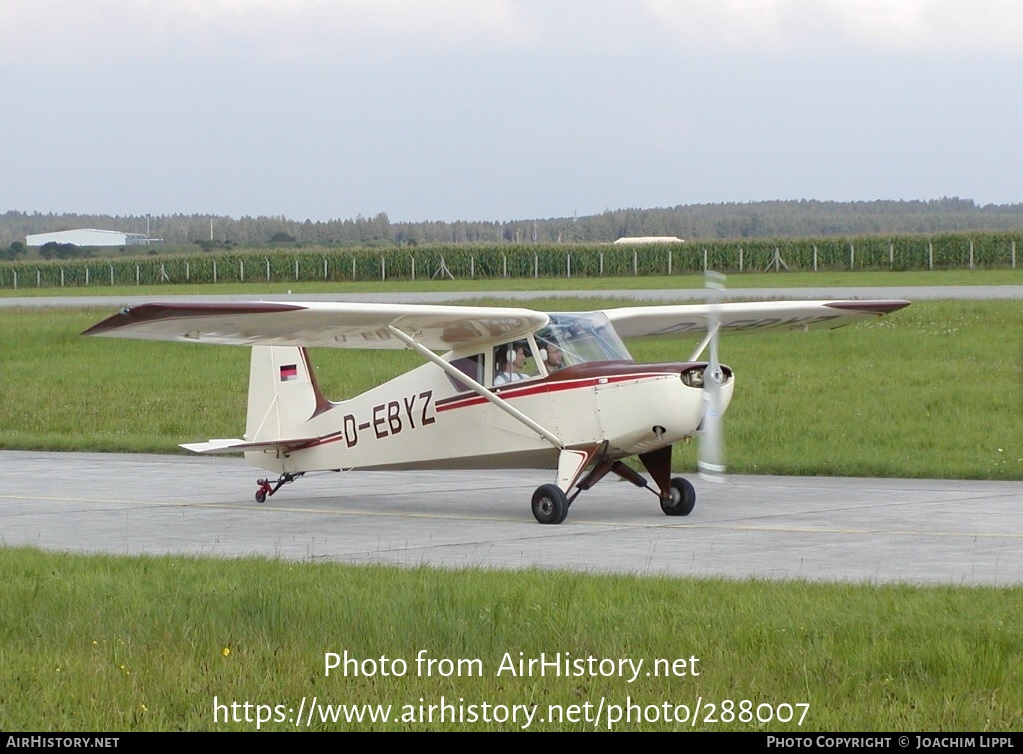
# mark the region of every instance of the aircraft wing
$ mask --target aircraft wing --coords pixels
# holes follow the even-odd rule
[[[444,351],[517,339],[547,324],[549,315],[527,309],[496,307],[339,303],[240,303],[206,304],[151,303],[127,308],[86,330],[82,335],[223,344],[379,349],[405,349],[406,345],[387,330],[388,325],[397,328],[431,350]]]
[[[879,317],[906,307],[910,302],[902,300],[852,300],[848,301],[776,301],[688,305],[674,305],[618,308],[604,311],[621,338],[669,336],[706,333],[712,316],[717,316],[722,332],[804,331],[810,329],[833,329],[861,320]]]

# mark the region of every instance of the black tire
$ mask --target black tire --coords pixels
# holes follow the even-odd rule
[[[267,495],[266,493],[262,488],[255,493],[255,501],[260,504],[264,503],[266,501]]]
[[[539,487],[534,493],[532,499],[532,513],[537,521],[542,524],[561,524],[567,516],[569,505],[566,494],[557,485],[547,484]]]
[[[696,501],[696,493],[692,484],[684,478],[676,477],[670,481],[670,497],[661,499],[661,509],[667,516],[687,516],[692,512]]]

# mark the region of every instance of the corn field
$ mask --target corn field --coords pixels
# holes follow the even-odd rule
[[[1017,242],[1023,242],[1023,232],[912,236],[693,242],[676,244],[621,246],[603,244],[579,245],[483,245],[461,244],[346,250],[325,248],[145,256],[133,258],[0,262],[0,289],[238,282],[426,280],[440,278],[471,279],[654,276],[700,273],[708,269],[730,272],[1016,268]]]

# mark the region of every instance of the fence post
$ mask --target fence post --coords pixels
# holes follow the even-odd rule
[[[352,280],[354,281],[356,278],[356,260],[353,254],[352,263]]]
[[[815,243],[813,246],[813,268],[816,273],[818,270],[818,249]]]
[[[413,253],[411,256],[411,277],[414,282],[416,278],[415,263],[415,257]]]
[[[216,259],[212,259],[213,267],[213,282],[217,284],[217,266]]]
[[[507,258],[506,254],[502,254],[503,268],[503,277],[506,278],[508,277]]]
[[[854,270],[855,264],[855,253],[854,244],[850,242],[850,270]]]
[[[15,268],[13,271],[13,285],[14,289],[17,289],[18,285],[17,280],[17,271]]]
[[[890,241],[889,248],[889,262],[890,268],[894,268],[894,244]]]
[[[266,279],[269,284],[270,280],[271,274],[270,271],[270,263],[268,258],[266,258]]]
[[[190,264],[186,259],[186,282],[190,282]],[[111,270],[111,274],[113,274],[112,269]]]
[[[37,269],[37,288],[41,287],[41,271]]]
[[[743,247],[739,247],[739,257],[738,270],[741,274],[743,270],[743,256],[744,252]]]
[[[566,276],[571,279],[571,256],[570,252],[566,252]]]
[[[974,243],[972,238],[969,243],[969,269],[972,270],[974,269]]]
[[[634,264],[633,265],[634,272],[634,276],[638,276],[638,252],[634,249],[633,260]]]
[[[324,278],[325,282],[328,278],[328,262],[327,258],[323,258],[323,262]]]
[[[239,259],[239,271],[240,269],[239,276],[240,278],[239,282],[244,282],[244,261]]]
[[[1016,266],[1016,247],[1015,240],[1011,240],[1011,266],[1014,270]]]
[[[385,258],[382,254],[381,259],[381,280],[386,282],[386,263]]]
[[[65,287],[65,272],[63,268],[61,268],[60,273],[61,287]]]
[[[136,285],[139,286],[140,284],[140,268],[139,264],[136,264]]]
[[[475,257],[470,254],[470,278],[475,278]]]
[[[114,287],[114,269],[113,264],[109,265],[110,273],[110,285]],[[186,264],[186,272],[187,270],[187,262]]]
[[[708,267],[708,252],[705,246],[702,250],[703,260],[703,272],[706,274]]]
[[[669,245],[668,252],[668,261],[667,272],[668,276],[672,276],[672,249]]]
[[[604,273],[604,254],[602,250],[599,254],[599,275],[602,277]]]
[[[85,270],[85,284],[87,288],[89,286],[90,276],[90,272],[88,266],[87,266]]]
[[[929,270],[933,270],[933,242],[929,241],[928,244],[928,266]]]
[[[539,269],[538,260],[538,255],[534,253],[534,278],[538,278],[538,267]]]

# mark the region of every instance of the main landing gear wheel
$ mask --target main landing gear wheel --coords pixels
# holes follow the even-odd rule
[[[676,477],[670,481],[670,495],[660,501],[662,511],[668,516],[688,516],[695,506],[696,496],[695,490],[692,484],[684,478]]]
[[[534,492],[531,505],[533,515],[540,524],[561,524],[568,514],[569,502],[563,490],[555,484],[547,484],[541,486]]]

